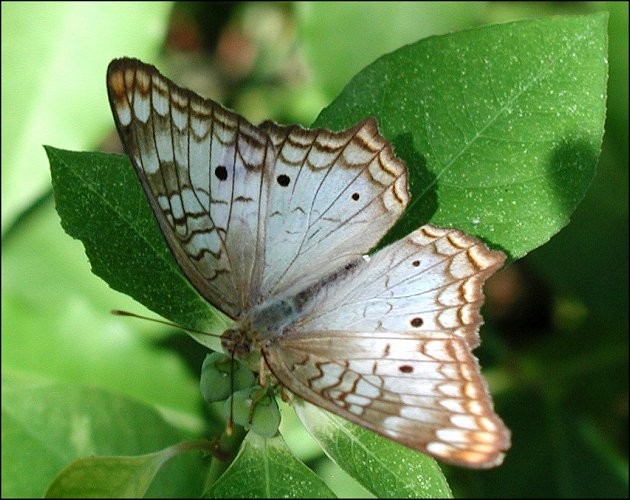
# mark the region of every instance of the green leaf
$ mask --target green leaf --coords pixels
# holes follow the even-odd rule
[[[45,498],[139,498],[144,496],[159,469],[171,455],[167,450],[151,454],[133,457],[91,457],[79,460],[66,467],[53,481],[46,493]]]
[[[2,486],[3,496],[40,497],[44,494],[47,485],[64,466],[81,457],[92,455],[136,455],[151,452],[181,441],[181,433],[169,424],[152,408],[99,390],[83,388],[68,384],[53,384],[29,381],[3,373],[2,392]],[[162,484],[162,491],[167,491],[199,495],[201,469],[196,465],[187,463],[170,470],[169,486]]]
[[[294,403],[295,410],[309,432],[322,447],[328,456],[346,472],[379,498],[443,498],[452,496],[450,489],[439,467],[433,459],[419,452],[412,450],[305,402]]]
[[[142,58],[154,55],[165,34],[167,17],[171,7],[170,2],[114,3],[50,3],[40,4],[16,3],[2,4],[2,73],[11,77],[2,79],[3,110],[2,117],[2,232],[6,230],[20,212],[49,190],[49,179],[46,167],[46,160],[41,147],[43,141],[80,149],[92,147],[103,137],[111,126],[110,112],[105,97],[104,70],[111,59],[130,53]]]
[[[48,488],[45,497],[50,498],[138,498],[146,496],[147,492],[157,473],[167,461],[182,452],[193,450],[204,450],[208,451],[211,447],[208,442],[187,442],[172,446],[158,452],[137,456],[113,456],[89,457],[75,461],[59,473]]]
[[[203,496],[207,498],[330,498],[334,496],[332,492],[319,477],[301,462],[295,458],[280,435],[273,438],[264,438],[253,432],[249,432],[241,447],[238,455],[232,464]]]
[[[485,27],[423,40],[384,56],[357,75],[331,105],[321,113],[314,125],[340,130],[368,116],[377,117],[382,133],[394,144],[395,153],[408,164],[412,199],[406,212],[387,240],[398,239],[428,220],[440,226],[455,227],[482,238],[517,259],[545,242],[567,224],[570,216],[585,193],[594,174],[603,134],[607,70],[606,13],[587,16],[549,18]]]
[[[86,154],[69,152],[47,147],[51,167],[56,206],[66,232],[83,242],[94,273],[101,277],[113,288],[128,294],[152,310],[184,326],[210,331],[225,324],[225,320],[198,294],[181,272],[165,243],[128,158],[121,156],[96,153]],[[201,343],[214,350],[219,349],[218,338],[191,334]]]

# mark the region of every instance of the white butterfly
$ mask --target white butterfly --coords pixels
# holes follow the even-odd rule
[[[364,257],[401,215],[409,200],[406,166],[394,156],[388,142],[381,136],[372,117],[343,132],[280,125],[267,121],[256,127],[240,116],[167,80],[152,66],[127,58],[112,61],[108,69],[108,93],[119,134],[139,177],[162,232],[183,272],[203,297],[237,322],[222,336],[224,348],[240,357],[258,349],[270,371],[290,391],[313,403],[398,442],[453,464],[471,467],[491,467],[500,464],[510,443],[509,432],[496,413],[472,350],[478,345],[483,281],[503,264],[505,256],[462,232],[426,225],[368,258]]]

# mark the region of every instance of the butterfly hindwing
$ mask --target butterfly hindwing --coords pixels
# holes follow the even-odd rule
[[[309,332],[308,336],[284,337],[264,351],[266,361],[277,378],[294,393],[313,403],[398,442],[451,463],[473,467],[490,467],[498,465],[503,459],[502,451],[509,446],[509,433],[494,412],[487,388],[480,374],[478,364],[464,340],[447,335],[421,336],[413,332],[388,333],[329,331]]]
[[[386,331],[445,332],[464,339],[472,349],[479,344],[478,330],[482,322],[479,310],[483,302],[482,286],[484,281],[501,266],[505,258],[503,253],[489,250],[482,242],[457,230],[425,225],[404,238],[380,250],[354,272],[350,279],[341,280],[326,287],[326,292],[314,297],[309,311],[294,325],[295,331],[353,329],[360,331]]]
[[[374,254],[368,262],[363,262],[343,278],[314,289],[313,295],[306,303],[303,316],[264,350],[265,358],[275,376],[299,396],[401,443],[453,463],[477,467],[491,467],[501,462],[504,450],[509,446],[509,432],[494,411],[491,398],[471,350],[477,346],[483,281],[504,262],[505,255],[487,249],[483,243],[456,230],[441,229],[427,225]]]

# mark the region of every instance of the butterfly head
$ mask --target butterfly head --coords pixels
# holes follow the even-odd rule
[[[231,328],[225,331],[221,336],[221,343],[225,352],[231,355],[232,354],[238,358],[242,359],[247,358],[249,354],[255,350],[255,341],[253,333],[250,328],[242,326],[238,328]]]

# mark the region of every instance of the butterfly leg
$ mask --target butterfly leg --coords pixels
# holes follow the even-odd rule
[[[262,355],[259,362],[259,384],[264,387],[269,386],[273,387],[279,385],[278,381],[269,368],[265,359]]]
[[[280,396],[282,400],[286,403],[290,403],[293,399],[293,397],[292,393],[285,388],[286,387],[281,386],[280,391]]]
[[[259,382],[262,387],[269,385],[275,388],[279,388],[279,393],[282,400],[286,403],[290,402],[292,398],[292,394],[283,386],[279,382],[275,377],[269,368],[266,361],[264,356],[261,356],[260,359],[259,378]]]
[[[267,381],[266,379],[268,374],[269,374],[269,370],[266,364],[265,360],[263,356],[260,356],[259,369],[259,381],[260,385],[264,387],[265,386]]]

